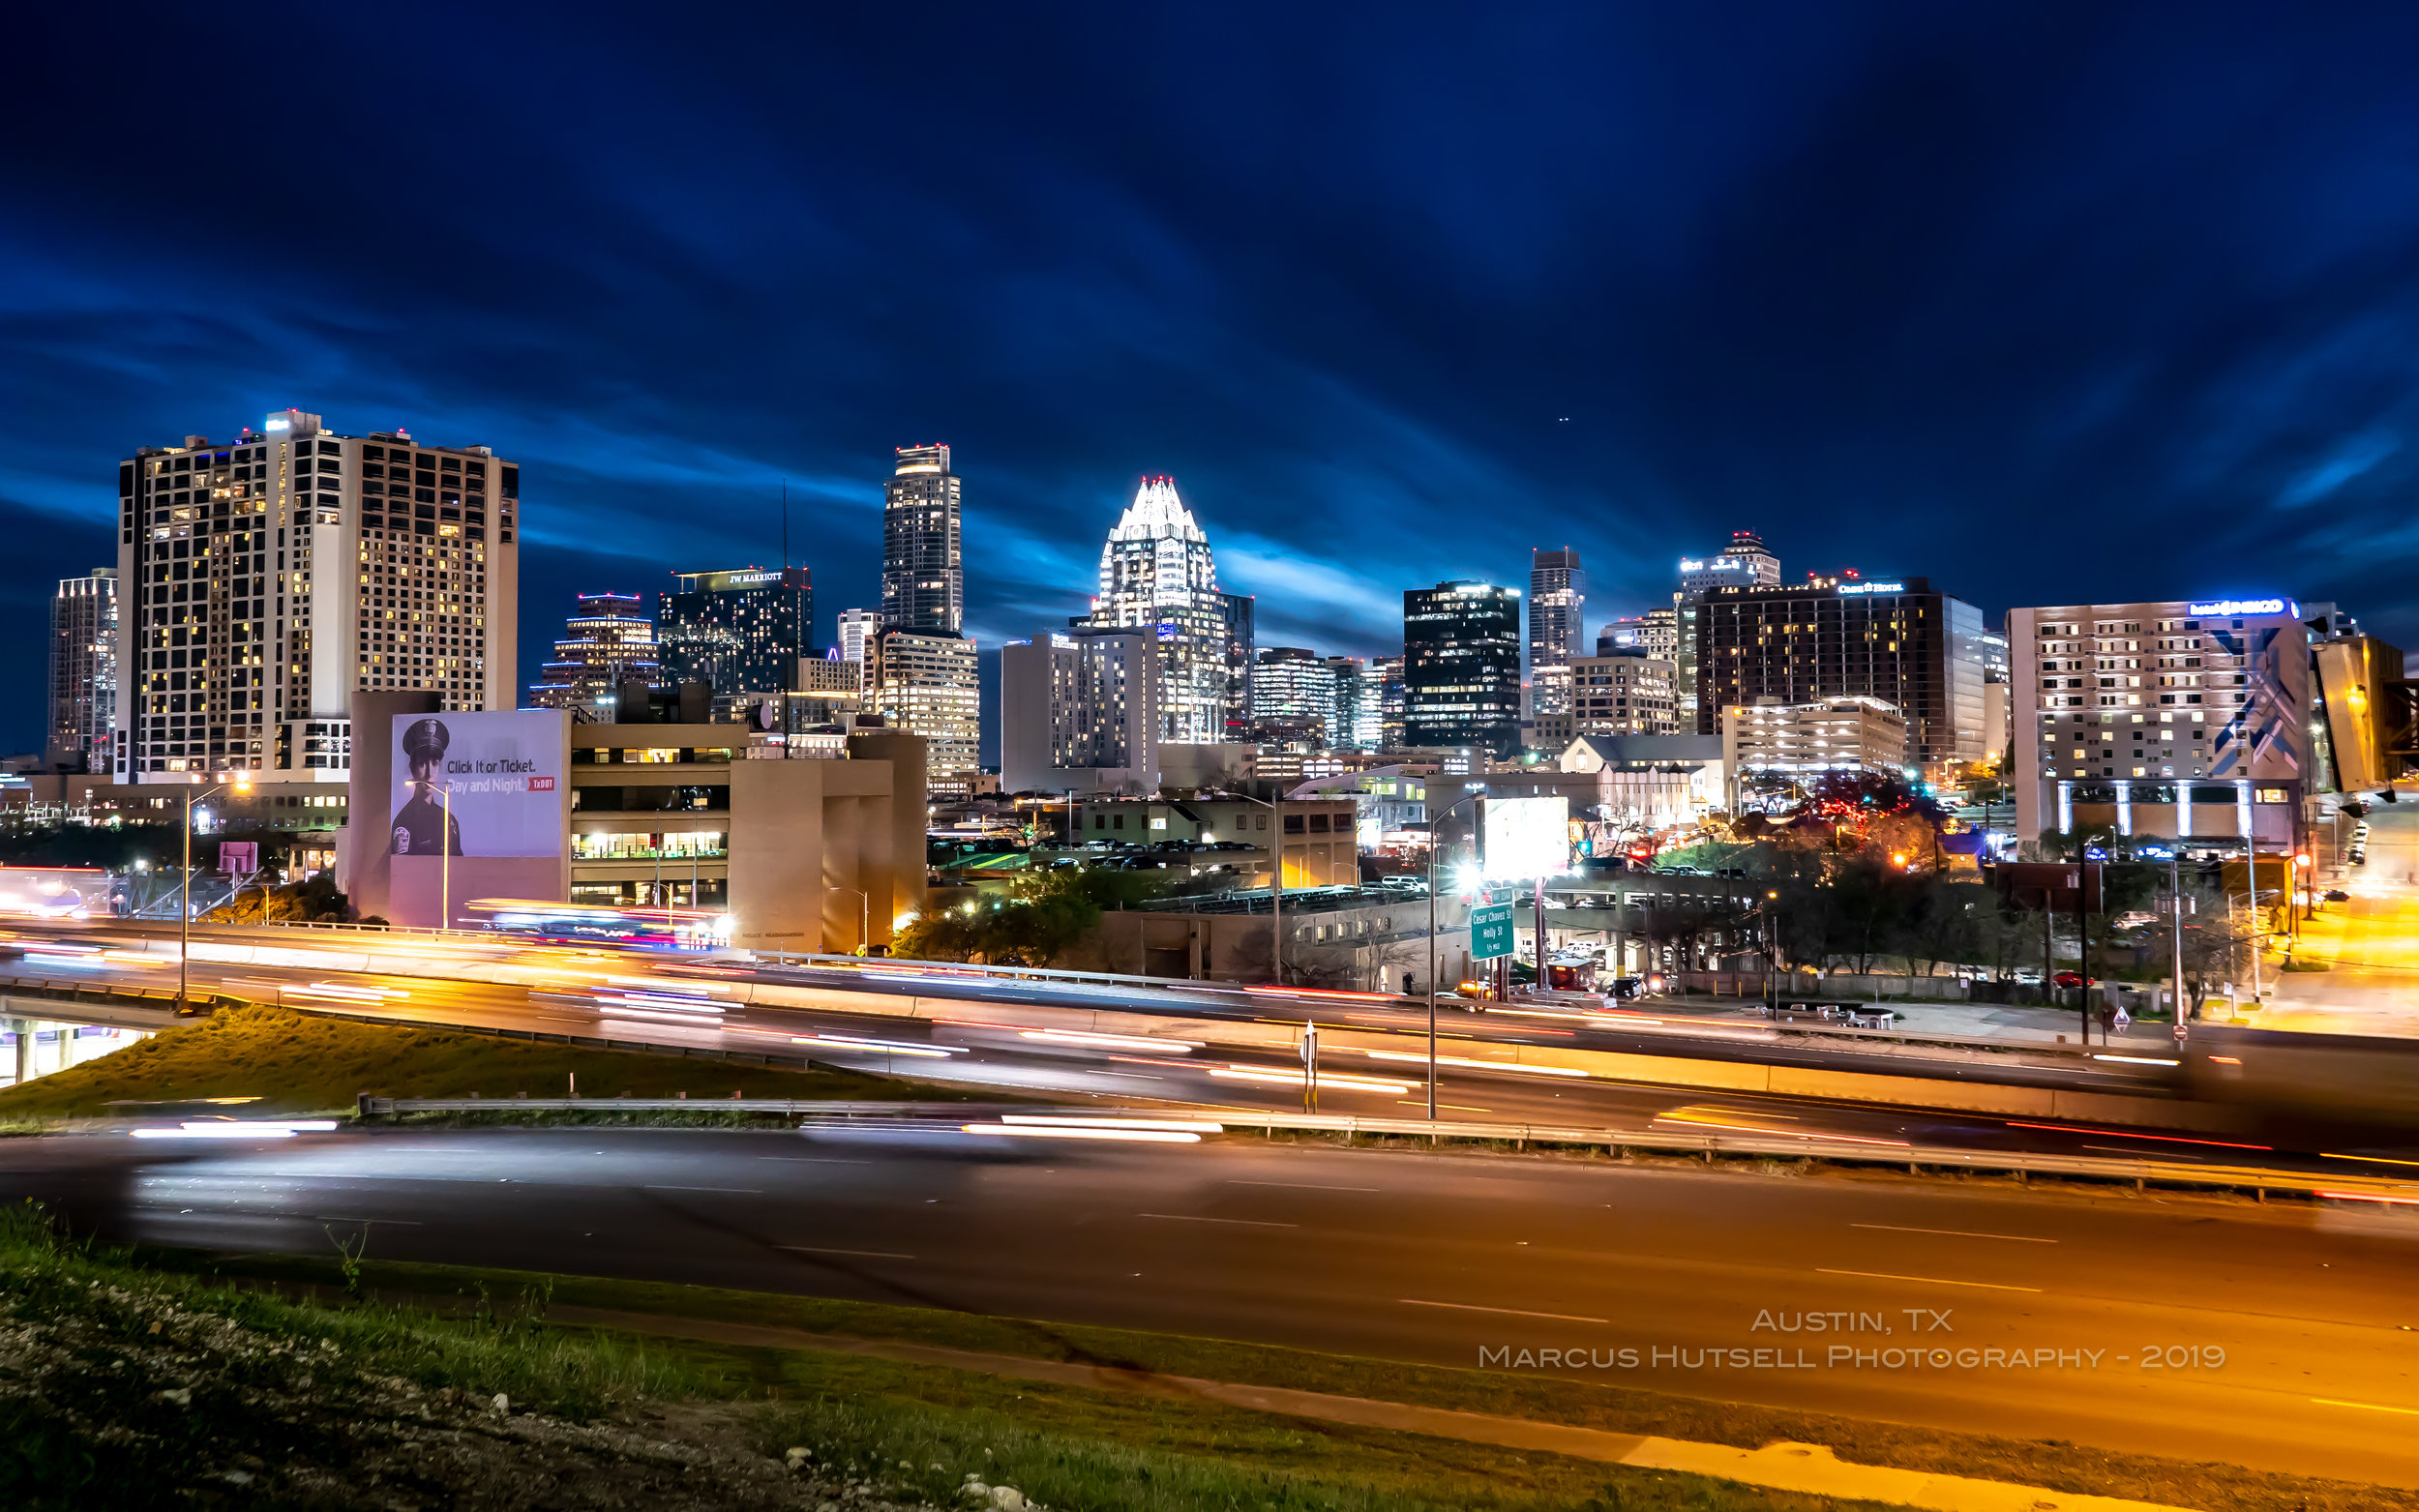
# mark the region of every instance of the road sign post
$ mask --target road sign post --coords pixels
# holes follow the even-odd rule
[[[1482,904],[1474,903],[1471,911],[1471,956],[1474,961],[1489,961],[1511,956],[1514,952],[1514,922],[1517,910],[1517,904],[1508,900],[1499,903],[1490,900]]]

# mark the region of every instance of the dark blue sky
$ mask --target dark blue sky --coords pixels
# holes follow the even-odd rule
[[[1920,574],[1982,605],[2269,592],[2339,601],[2386,636],[2419,642],[2411,492],[2419,401],[2419,10],[2011,6],[1025,8],[38,8],[13,19],[0,101],[0,742],[39,741],[43,613],[52,579],[113,559],[114,462],[136,446],[233,430],[289,403],[355,433],[401,424],[432,442],[491,444],[525,465],[524,679],[579,587],[653,590],[668,572],[777,558],[779,480],[791,480],[794,553],[815,571],[821,618],[874,597],[881,483],[893,445],[947,440],[967,480],[971,630],[994,643],[1081,608],[1104,533],[1142,473],[1172,473],[1211,537],[1225,585],[1260,595],[1263,641],[1365,653],[1398,648],[1400,590],[1453,576],[1524,582],[1530,547],[1577,545],[1592,570],[1591,624],[1667,595],[1675,556],[1760,527],[1785,568]]]

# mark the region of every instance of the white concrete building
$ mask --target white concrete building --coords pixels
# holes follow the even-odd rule
[[[2310,634],[2291,600],[2270,598],[2239,601],[2165,601],[2011,609],[2007,630],[2012,657],[2018,838],[2102,826],[2118,835],[2174,836],[2238,847],[2249,838],[2275,845],[2292,842],[2300,798],[2309,790]]]
[[[963,787],[979,770],[980,697],[976,642],[957,636],[924,635],[885,628],[870,641],[863,702],[890,726],[924,737],[927,749],[927,780],[937,791]]]
[[[1680,733],[1676,663],[1640,654],[1615,655],[1575,658],[1570,665],[1572,734],[1658,735]]]
[[[1906,773],[1906,721],[1898,709],[1888,701],[1867,696],[1850,696],[1804,703],[1784,704],[1773,699],[1750,705],[1727,705],[1721,712],[1722,761],[1733,809],[1756,806],[1759,789],[1807,784],[1828,773],[1867,773],[1903,777]]]
[[[1002,646],[1000,679],[1001,787],[1007,792],[1152,793],[1160,786],[1155,649],[1149,637],[1135,631],[1069,630]]]
[[[1099,593],[1093,598],[1090,626],[1100,629],[1149,629],[1156,646],[1161,669],[1156,700],[1163,743],[1215,743],[1224,740],[1229,690],[1229,603],[1219,590],[1210,544],[1168,477],[1145,479],[1104,545],[1099,567]]]

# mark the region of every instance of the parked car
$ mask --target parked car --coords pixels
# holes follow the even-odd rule
[[[2344,903],[2349,901],[2350,895],[2345,891],[2340,888],[2326,890],[2322,895],[2324,901],[2332,903]]]
[[[2074,971],[2059,971],[2053,979],[2056,986],[2060,988],[2071,988],[2100,985],[2095,978],[2087,982],[2084,977]]]

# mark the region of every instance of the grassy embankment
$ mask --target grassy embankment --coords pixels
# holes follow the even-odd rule
[[[187,1023],[105,1056],[0,1092],[0,1120],[84,1117],[109,1114],[111,1104],[231,1098],[256,1098],[226,1111],[246,1114],[351,1110],[359,1093],[399,1097],[559,1097],[576,1080],[581,1096],[729,1099],[736,1092],[770,1099],[955,1100],[969,1093],[840,1071],[792,1071],[710,1060],[514,1041],[442,1029],[409,1029],[318,1018],[259,1004]]]
[[[1317,1427],[1270,1414],[803,1350],[710,1349],[552,1329],[543,1322],[544,1289],[514,1305],[455,1318],[361,1299],[311,1300],[153,1267],[131,1256],[59,1243],[26,1214],[0,1223],[0,1504],[21,1509],[281,1506],[815,1507],[865,1498],[950,1506],[967,1478],[1017,1488],[1054,1510],[1274,1508],[1278,1512],[1615,1507],[1646,1512],[1845,1512],[1877,1504],[1754,1491],[1704,1479],[1360,1429]],[[809,1451],[794,1471],[777,1458],[792,1445]]]
[[[904,1491],[942,1498],[970,1469],[1060,1508],[1431,1508],[1803,1509],[1860,1505],[1537,1453],[1296,1419],[1164,1394],[1106,1391],[812,1349],[732,1346],[596,1330],[584,1334],[627,1356],[660,1349],[667,1374],[725,1401],[755,1400],[735,1420],[765,1453],[801,1443],[828,1462],[887,1466]],[[1753,1446],[1779,1440],[1829,1444],[1845,1460],[2225,1512],[2419,1512],[2419,1493],[2113,1452],[2059,1440],[2014,1440],[1690,1398],[1565,1378],[1413,1365],[1211,1339],[979,1317],[929,1309],[602,1279],[370,1261],[350,1266],[352,1285],[421,1300],[459,1296],[466,1307],[540,1286],[548,1306],[658,1315],[670,1332],[687,1319],[1288,1388],[1705,1442]],[[254,1257],[228,1262],[161,1255],[159,1265],[220,1264],[264,1280],[340,1282],[343,1263]]]

